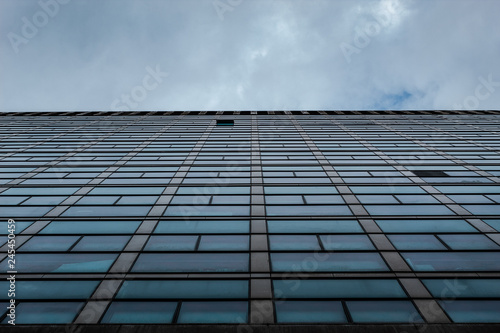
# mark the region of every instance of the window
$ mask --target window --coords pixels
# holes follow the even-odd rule
[[[344,312],[341,302],[337,301],[292,301],[287,300],[280,302],[276,302],[276,315],[278,323],[347,323],[347,319]]]
[[[248,262],[249,258],[248,254],[244,253],[177,253],[173,254],[167,253],[144,253],[140,255],[132,269],[133,272],[244,272],[248,271]]]
[[[248,303],[246,302],[239,302],[235,301],[227,302],[222,302],[182,302],[177,323],[236,323],[247,323]]]
[[[143,324],[167,324],[172,323],[175,311],[177,307],[177,302],[124,302],[116,301],[111,303],[100,323]]]

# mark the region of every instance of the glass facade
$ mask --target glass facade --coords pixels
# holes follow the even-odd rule
[[[500,114],[492,111],[477,112],[377,112],[317,111],[221,112],[22,113],[1,115],[0,172],[0,225],[1,325],[9,324],[7,304],[13,299],[16,305],[16,324],[224,324],[246,325],[267,324],[314,324],[318,325],[500,323]],[[8,297],[10,268],[8,249],[9,218],[15,220],[16,297]]]

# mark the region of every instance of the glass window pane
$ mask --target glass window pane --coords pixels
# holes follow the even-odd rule
[[[248,302],[241,302],[231,301],[229,302],[184,302],[182,303],[177,323],[247,323]]]
[[[159,196],[124,196],[115,204],[120,205],[138,205],[149,204],[153,204],[157,201],[158,197]]]
[[[16,288],[15,295],[16,299],[87,299],[93,293],[100,281],[91,281],[87,280],[77,281],[73,280],[41,281],[24,281],[16,281]],[[0,286],[4,287],[3,290],[9,290],[9,281],[0,281]],[[7,292],[0,296],[3,299],[7,299]]]
[[[491,219],[493,220],[482,220],[485,222],[495,229],[500,232],[500,219],[495,220]]]
[[[438,301],[441,306],[455,323],[498,323],[500,316],[500,301],[486,300],[454,300],[453,302],[445,301]]]
[[[364,205],[365,209],[372,215],[382,215],[380,216],[389,215],[451,215],[455,215],[455,213],[443,205]]]
[[[500,252],[423,252],[413,253],[407,252],[401,254],[412,268],[417,271],[493,271],[500,270]]]
[[[78,217],[90,217],[113,216],[146,216],[152,206],[123,206],[119,207],[115,206],[73,206],[66,210],[61,216],[69,217],[73,216]]]
[[[267,206],[266,211],[268,216],[342,216],[353,215],[347,205],[321,205],[307,206],[301,205],[303,206]]]
[[[284,301],[276,303],[276,315],[278,323],[347,323],[347,319],[344,312],[341,302],[337,301]]]
[[[121,251],[125,246],[129,240],[131,236],[84,236],[76,245],[71,251]]]
[[[194,206],[168,206],[163,216],[246,216],[250,215],[250,210],[249,206]]]
[[[16,306],[16,324],[62,324],[71,323],[83,306],[84,302],[22,302]],[[10,317],[6,317],[1,324],[6,324]]]
[[[456,250],[492,250],[499,249],[499,246],[486,236],[482,235],[438,235],[451,249]]]
[[[265,198],[267,204],[304,204],[304,201],[301,195],[266,195]]]
[[[313,235],[269,235],[270,248],[272,251],[289,250],[321,250],[317,237]]]
[[[135,232],[135,231],[139,226],[141,222],[139,221],[53,221],[40,231],[40,234],[116,234],[117,232],[130,234]]]
[[[244,272],[248,271],[248,263],[249,257],[247,253],[178,253],[174,254],[166,253],[148,253],[144,254],[140,254],[132,269],[133,272]]]
[[[57,205],[59,204],[67,198],[67,196],[44,196],[42,197],[32,197],[26,201],[21,204],[23,205]]]
[[[389,270],[379,254],[375,253],[271,253],[272,270],[276,272],[303,271],[323,271],[327,272],[342,271],[385,271]]]
[[[80,205],[112,205],[121,197],[117,196],[86,196],[82,198],[75,204]]]
[[[464,298],[496,298],[500,297],[500,279],[474,279],[452,278],[447,279],[422,279],[422,281],[434,297],[447,299]]]
[[[302,280],[285,279],[287,280],[277,280],[273,281],[275,297],[286,298],[380,298],[406,298],[407,296],[399,284],[396,279],[349,279],[313,280],[314,279]]]
[[[264,191],[266,195],[273,194],[331,194],[337,194],[338,192],[335,187],[331,186],[272,186],[265,186]]]
[[[81,237],[77,236],[34,236],[21,246],[20,251],[66,251]]]
[[[154,232],[157,233],[169,233],[174,234],[185,233],[190,234],[230,233],[249,233],[249,221],[245,220],[194,220],[172,221],[168,221],[164,220],[159,222]]]
[[[304,197],[307,204],[344,204],[344,201],[340,195],[305,195]]]
[[[431,235],[387,235],[387,236],[394,246],[399,250],[445,250],[447,249],[435,236]]]
[[[364,231],[356,220],[279,220],[268,220],[268,229],[269,233],[360,233]]]
[[[29,254],[21,253],[16,255],[16,267],[18,271],[29,273],[69,272],[74,273],[106,272],[112,264],[116,258],[118,254],[105,254],[101,253],[91,254],[68,253],[56,254]],[[0,268],[7,272],[7,258],[0,263]]]
[[[230,236],[202,236],[201,239],[198,250],[201,251],[245,251],[249,249],[249,236],[240,236],[232,235]]]
[[[134,195],[138,194],[155,195],[159,195],[164,191],[165,187],[97,187],[88,193],[91,195]]]
[[[356,196],[361,203],[366,204],[381,203],[392,204],[390,203],[398,204],[399,202],[391,195],[358,195]]]
[[[144,324],[168,324],[172,322],[175,311],[177,307],[177,302],[113,302],[107,310],[101,322],[102,323]]]
[[[151,236],[149,240],[144,249],[146,251],[194,251],[198,237],[199,236]]]
[[[325,250],[343,251],[348,250],[374,250],[375,248],[369,238],[365,235],[321,235],[320,238],[324,246]]]
[[[477,230],[464,220],[459,220],[455,219],[451,220],[425,220],[407,219],[403,220],[397,219],[399,220],[376,220],[376,222],[383,231],[387,233],[402,233],[406,232],[411,233],[429,233],[450,232],[454,233],[463,232],[478,232]]]
[[[356,323],[406,323],[423,322],[423,320],[418,312],[410,301],[347,301],[346,304],[353,320]]]
[[[205,298],[209,299],[218,298],[248,298],[248,280],[127,280],[120,289],[116,297],[119,299],[134,299],[149,298],[153,299],[157,298],[168,299],[201,299]]]

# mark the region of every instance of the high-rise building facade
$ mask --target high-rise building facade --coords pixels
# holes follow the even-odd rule
[[[16,329],[52,326],[53,332],[107,327],[115,333],[120,324],[145,325],[182,325],[187,330],[215,330],[223,327],[244,332],[273,332],[280,329],[334,329],[355,332],[369,326],[371,332],[419,332],[498,331],[500,317],[500,113],[493,111],[362,112],[318,111],[220,112],[170,112],[6,113],[1,115],[0,174],[0,233],[1,237],[0,329],[11,326],[14,307]]]

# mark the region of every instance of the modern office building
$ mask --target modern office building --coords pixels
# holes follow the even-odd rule
[[[495,111],[302,111],[220,112],[121,112],[5,113],[0,116],[0,231],[1,237],[0,329],[47,332],[124,331],[168,331],[303,332],[499,332],[500,311],[500,113]],[[15,327],[8,323],[12,318],[11,301],[15,306]],[[15,226],[15,247],[7,242]]]

